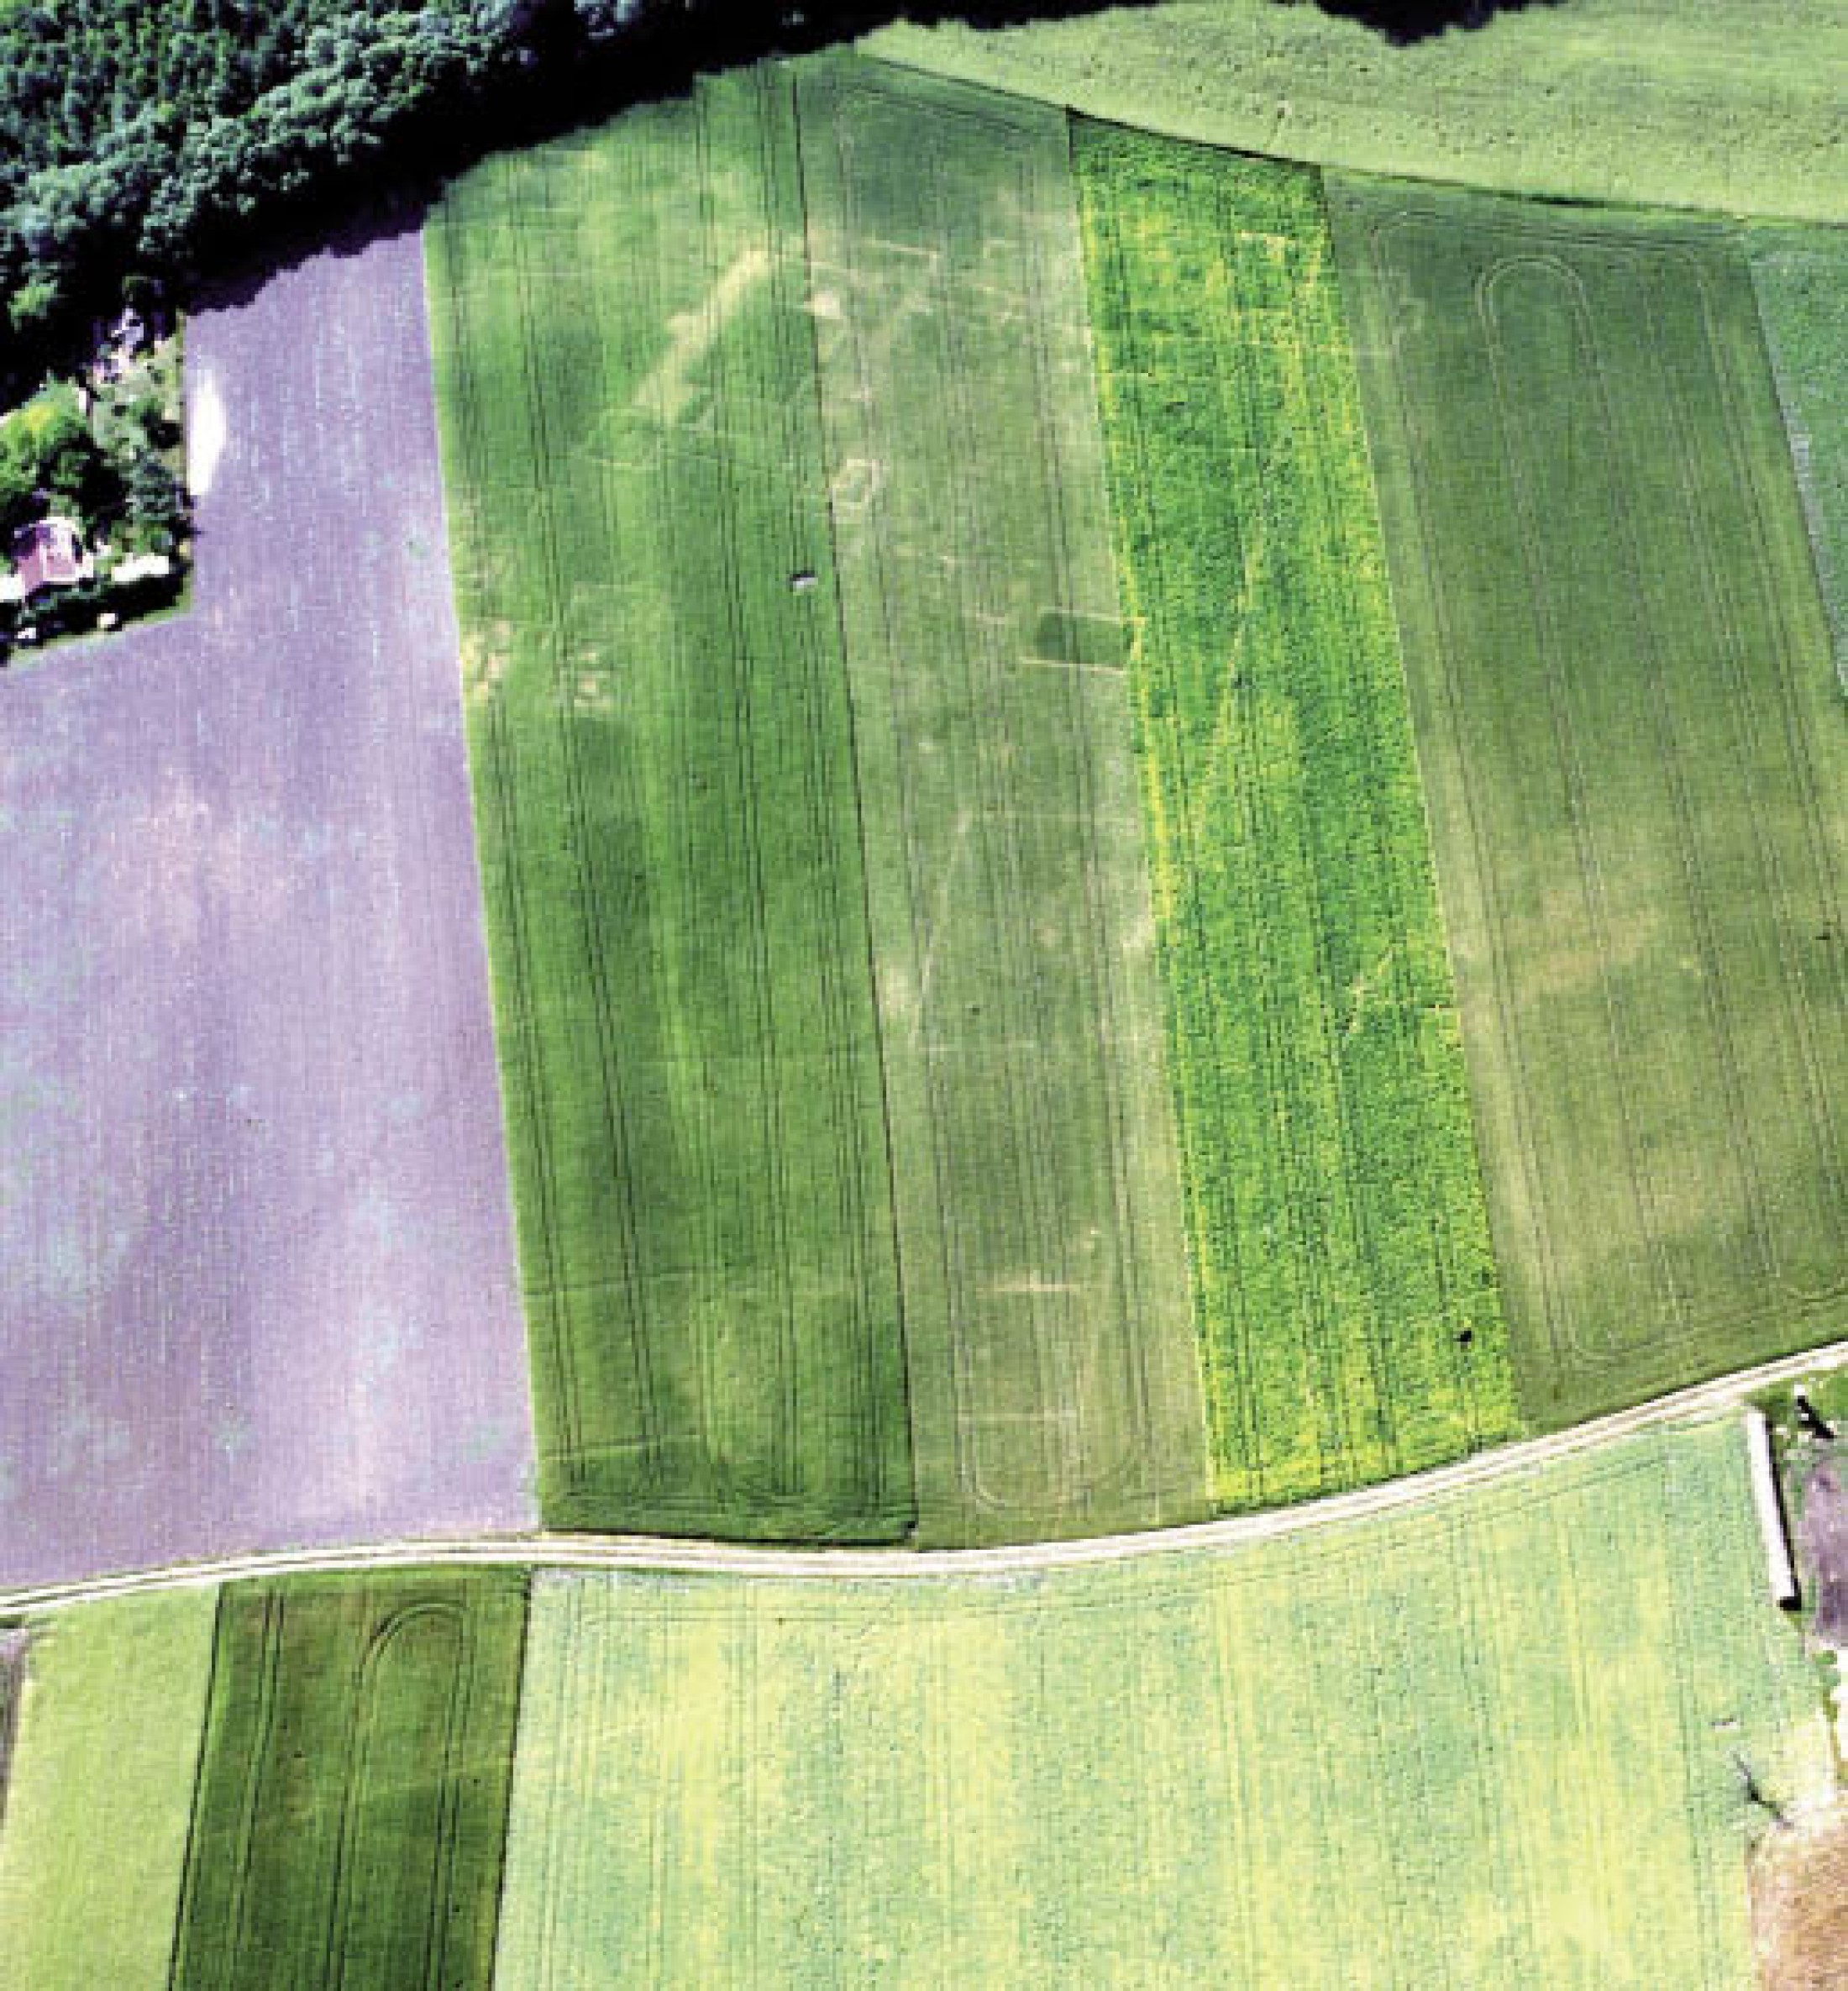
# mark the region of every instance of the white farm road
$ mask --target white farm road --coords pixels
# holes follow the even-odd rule
[[[489,1566],[731,1576],[774,1579],[899,1579],[1016,1575],[1183,1552],[1218,1550],[1315,1531],[1536,1473],[1562,1458],[1593,1451],[1653,1427],[1710,1421],[1735,1411],[1749,1395],[1848,1363],[1846,1339],[1715,1379],[1563,1432],[1478,1453],[1462,1461],[1391,1481],[1281,1508],[1160,1530],[1075,1539],[968,1549],[784,1547],[654,1537],[540,1533],[454,1539],[401,1540],[292,1552],[267,1552],[0,1592],[0,1614],[11,1615],[109,1598],[265,1577],[434,1566]]]

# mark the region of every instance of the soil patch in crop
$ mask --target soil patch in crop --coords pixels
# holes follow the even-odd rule
[[[1839,1799],[1825,1813],[1768,1836],[1754,1859],[1751,1884],[1753,1929],[1762,1991],[1840,1991],[1848,1982],[1848,1805]]]

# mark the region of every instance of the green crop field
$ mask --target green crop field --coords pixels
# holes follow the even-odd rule
[[[732,1534],[899,1536],[912,1519],[897,1281],[852,738],[829,540],[790,85],[769,70],[706,85],[690,102],[631,113],[597,137],[501,158],[463,181],[428,229],[433,320],[467,678],[468,721],[540,1437],[542,1504],[551,1523]]]
[[[1848,945],[1840,896],[1848,817],[1848,728],[1740,237],[1726,228],[1355,181],[1332,189],[1334,231],[1351,304],[1458,985],[1522,1411],[1551,1426],[1848,1331],[1848,1179],[1839,1112],[1848,1091]]]
[[[1798,1642],[1767,1601],[1738,1430],[1731,1423],[1639,1439],[1505,1485],[1316,1537],[1032,1577],[797,1584],[558,1574],[536,1587],[496,1968],[501,1991],[653,1983],[1432,1985],[1731,1985],[1750,1981],[1744,1854],[1767,1818],[1749,1798],[1741,1763],[1772,1804],[1814,1794],[1828,1774],[1828,1736]]]
[[[1183,1518],[1205,1507],[1205,1447],[1142,830],[1123,671],[1124,653],[1066,129],[1058,114],[843,61],[801,71],[804,163],[843,615],[864,784],[868,861],[894,1149],[921,1537],[940,1540],[1084,1532]]]
[[[1765,229],[1753,230],[1749,239],[1751,272],[1793,449],[1824,603],[1831,625],[1838,675],[1848,692],[1848,230]]]
[[[1224,146],[1329,165],[1504,190],[1830,221],[1848,220],[1848,141],[1840,113],[1848,53],[1848,14],[1835,0],[1742,0],[1720,8],[1680,0],[1594,0],[1492,9],[1486,25],[1396,48],[1365,24],[1305,0],[1162,0],[1157,3],[1075,9],[1014,28],[898,25],[869,37],[869,50],[895,60],[1078,108],[1093,116]]]
[[[1169,993],[1172,1060],[1221,1501],[1234,1506],[1278,1501],[1425,1467],[1514,1432],[1512,1392],[1457,1029],[1353,366],[1317,176],[1306,171],[1087,124],[1074,134],[1127,616],[1137,633],[1130,677],[1147,800],[1156,910]]]
[[[491,1962],[525,1623],[525,1573],[412,1573],[236,1584],[220,1594],[209,1705],[173,1953],[174,1987],[378,1986],[485,1987]]]
[[[0,1843],[0,1981],[34,1991],[166,1991],[211,1666],[214,1596],[201,1590],[83,1605],[33,1624]]]
[[[467,178],[431,229],[432,290],[469,683],[470,729],[539,1417],[545,1512],[554,1523],[806,1537],[975,1539],[1150,1525],[1204,1510],[1206,1456],[1101,454],[1063,118],[848,60],[763,67]]]

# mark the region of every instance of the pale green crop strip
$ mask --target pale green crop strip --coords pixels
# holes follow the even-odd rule
[[[1750,1981],[1744,1855],[1767,1817],[1747,1797],[1740,1762],[1773,1803],[1814,1796],[1827,1778],[1828,1740],[1799,1645],[1766,1598],[1736,1427],[1641,1437],[1530,1480],[1293,1542],[1028,1577],[790,1584],[627,1575],[542,1578],[535,1594],[496,1976],[503,1991],[689,1983],[1243,1986],[1740,1985]]]
[[[1747,244],[1752,279],[1769,347],[1833,638],[1837,675],[1848,696],[1848,229],[1764,228],[1751,230]]]

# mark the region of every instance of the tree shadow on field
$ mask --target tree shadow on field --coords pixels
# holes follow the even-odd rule
[[[227,305],[245,301],[272,275],[320,252],[357,250],[376,235],[418,229],[448,181],[490,154],[600,125],[630,107],[686,96],[705,74],[847,45],[882,26],[959,23],[980,31],[1022,27],[1037,22],[1139,12],[1158,0],[811,0],[804,7],[743,7],[704,0],[641,12],[624,33],[592,56],[566,32],[570,6],[533,0],[526,86],[503,92],[485,115],[439,115],[398,136],[386,176],[370,160],[362,171],[316,179],[297,197],[266,203],[253,229],[228,231],[176,288],[184,305]],[[1305,8],[1361,23],[1393,45],[1409,45],[1454,29],[1480,29],[1499,14],[1563,0],[1269,0],[1276,8]]]
[[[1420,42],[1452,29],[1471,30],[1484,27],[1498,14],[1517,12],[1530,6],[1562,5],[1564,0],[1310,0],[1320,12],[1358,21],[1399,45]],[[1278,4],[1301,3],[1301,0],[1278,0]]]

